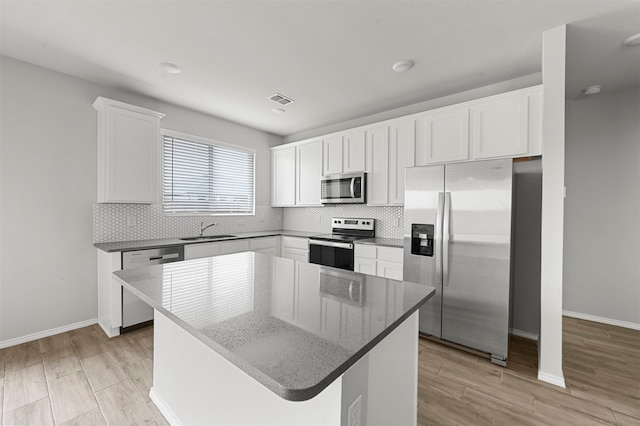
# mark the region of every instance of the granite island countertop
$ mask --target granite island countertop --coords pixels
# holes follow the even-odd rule
[[[252,252],[232,254],[113,272],[114,276],[126,288],[260,383],[284,399],[295,401],[307,400],[316,396],[411,315],[435,293],[434,287],[361,274]]]
[[[233,236],[214,240],[186,241],[177,237],[172,238],[110,242],[94,243],[94,247],[106,252],[111,252],[141,250],[180,245],[227,241],[240,239],[255,238],[274,236],[289,236],[305,238],[322,233],[318,232],[298,231],[286,230],[276,230],[272,231],[259,231],[239,233],[232,233]]]

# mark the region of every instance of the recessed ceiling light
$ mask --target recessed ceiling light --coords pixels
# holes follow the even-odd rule
[[[167,62],[162,62],[158,65],[166,72],[172,74],[178,74],[182,71],[180,67],[174,64]]]
[[[624,45],[629,46],[636,46],[640,45],[640,33],[633,35],[626,39],[623,43]]]
[[[272,109],[272,112],[278,114],[282,114],[286,112],[286,110],[282,108],[276,108]]]
[[[398,72],[403,72],[407,71],[413,67],[415,63],[411,60],[401,60],[396,62],[392,65],[392,67],[393,71]]]
[[[601,85],[592,85],[594,86],[585,87],[587,88],[583,89],[583,94],[586,95],[593,95],[598,93],[601,91],[602,87]]]

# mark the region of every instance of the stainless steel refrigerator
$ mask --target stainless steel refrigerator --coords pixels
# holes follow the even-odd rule
[[[404,280],[436,286],[437,292],[420,311],[420,331],[457,344],[489,353],[494,363],[506,365],[508,346],[511,259],[512,200],[513,168],[511,159],[492,160],[406,168],[404,220]]]

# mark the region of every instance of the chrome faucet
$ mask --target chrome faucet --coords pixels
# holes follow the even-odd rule
[[[214,222],[205,226],[204,227],[204,222],[201,222],[200,229],[200,236],[202,237],[204,231],[213,226],[218,226],[218,222]]]

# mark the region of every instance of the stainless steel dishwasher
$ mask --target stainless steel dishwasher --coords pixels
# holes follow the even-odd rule
[[[184,246],[170,246],[160,248],[131,251],[122,252],[122,269],[130,269],[184,260]],[[121,333],[133,330],[150,324],[153,319],[154,312],[151,307],[123,287],[122,290],[122,320]]]

